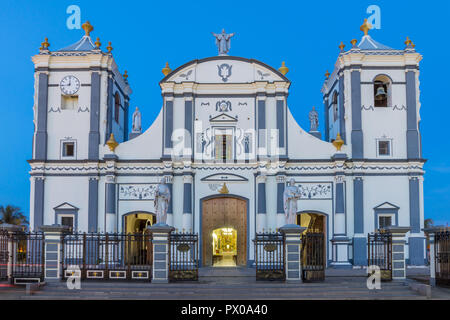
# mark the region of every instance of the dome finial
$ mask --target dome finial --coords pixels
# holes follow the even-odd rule
[[[41,52],[43,50],[48,50],[48,48],[50,45],[49,41],[48,43],[48,38],[46,37],[44,41],[44,42],[41,43],[41,49],[40,47]]]
[[[343,51],[344,51],[345,45],[341,40],[341,42],[339,46],[340,50]]]
[[[281,66],[278,70],[284,75],[286,75],[289,71],[289,67],[288,69],[285,65],[285,61],[282,61],[282,65]]]
[[[163,72],[164,76],[166,76],[172,71],[170,67],[169,68],[169,64],[167,61],[166,64],[164,68],[162,70],[162,74]]]
[[[106,49],[107,49],[110,54],[113,49],[112,44],[111,46],[111,42],[108,42],[108,45]]]
[[[329,71],[327,70],[325,74],[326,79],[328,79],[330,75]]]
[[[94,29],[94,27],[89,23],[91,22],[87,21],[82,25],[83,30],[85,31],[85,35],[88,36],[90,36],[90,31],[91,33]]]
[[[110,136],[109,140],[106,142],[106,146],[107,144],[108,146],[110,150],[110,151],[114,152],[115,148],[120,144],[116,141],[113,133],[111,133]]]
[[[332,143],[338,152],[339,151],[340,151],[344,142],[341,138],[340,134],[338,131],[336,138]]]
[[[371,28],[372,30],[372,26],[368,21],[368,19],[364,19],[364,23],[360,26],[360,30],[363,31],[365,36],[369,35],[368,34],[368,32]]]

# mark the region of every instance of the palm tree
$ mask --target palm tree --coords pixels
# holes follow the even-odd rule
[[[424,226],[425,228],[432,227],[434,225],[434,221],[430,218],[426,219],[424,221]]]
[[[17,226],[26,225],[29,223],[27,219],[23,213],[21,211],[19,207],[12,206],[10,205],[5,206],[7,207],[1,206],[0,207],[0,223],[6,224],[19,225]]]

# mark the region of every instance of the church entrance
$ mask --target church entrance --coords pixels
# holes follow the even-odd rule
[[[202,201],[202,260],[204,266],[229,267],[246,265],[247,251],[247,206],[246,201],[238,198],[230,197],[220,197]]]
[[[306,228],[303,234],[303,244],[304,250],[302,250],[302,263],[304,267],[304,280],[322,279],[324,276],[324,272],[327,262],[327,240],[326,221],[327,217],[326,215],[314,212],[303,212],[297,215],[297,224]]]

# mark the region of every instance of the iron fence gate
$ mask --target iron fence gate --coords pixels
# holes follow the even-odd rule
[[[44,234],[40,232],[19,232],[12,233],[12,280],[16,283],[20,282],[23,279],[32,279],[40,281],[44,280],[44,239]]]
[[[8,278],[8,268],[9,254],[8,245],[10,238],[9,234],[7,230],[0,230],[0,281],[3,280],[7,280]]]
[[[186,233],[171,233],[169,237],[169,280],[174,281],[194,280],[193,281],[198,280],[198,234]]]
[[[435,240],[434,244],[435,248],[435,269],[436,285],[450,285],[450,231],[442,231],[435,234]]]
[[[388,281],[392,280],[392,236],[390,233],[386,233],[376,232],[377,233],[368,234],[368,266],[372,266],[374,265],[380,267],[381,277],[381,281]]]
[[[148,232],[142,233],[127,234],[123,233],[80,233],[66,234],[62,235],[62,262],[63,278],[70,277],[80,270],[81,279],[102,280],[110,279],[115,280],[150,280],[153,260],[151,235]]]
[[[308,232],[302,235],[302,256],[301,260],[302,266],[302,277],[303,281],[323,281],[325,278],[325,271],[326,263],[324,245],[324,235],[325,234],[321,233]]]
[[[254,240],[255,252],[256,274],[256,280],[286,280],[285,263],[285,238],[283,234],[279,233],[257,233]]]

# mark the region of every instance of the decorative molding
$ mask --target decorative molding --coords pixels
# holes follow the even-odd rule
[[[152,184],[119,184],[119,200],[154,200],[155,193],[158,183]]]
[[[48,112],[49,113],[53,112],[57,112],[61,113],[61,109],[59,107],[55,107],[55,109],[52,107],[51,107]]]
[[[84,108],[80,107],[78,109],[78,113],[83,112],[90,112],[89,108],[87,107]]]
[[[332,183],[295,183],[298,187],[300,195],[300,200],[304,199],[305,200],[313,200],[318,199],[323,200],[327,199],[328,200],[332,199]]]
[[[227,82],[232,73],[232,65],[231,65],[224,63],[225,64],[217,65],[218,69],[218,74],[221,78],[223,82]]]
[[[213,174],[208,176],[201,179],[202,182],[220,182],[218,183],[227,182],[244,182],[248,181],[248,179],[242,176],[237,175],[228,173],[221,173],[217,174]]]

